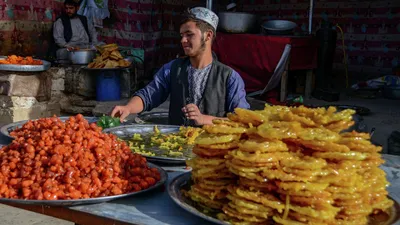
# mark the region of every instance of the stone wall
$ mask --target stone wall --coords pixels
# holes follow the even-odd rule
[[[98,103],[96,100],[96,72],[86,70],[81,66],[68,65],[70,66],[51,67],[48,71],[32,73],[0,71],[0,124],[5,124],[22,120],[35,119],[42,117],[46,117],[63,114],[77,114],[92,115],[94,109]],[[136,79],[136,72],[133,68],[132,70],[125,70],[121,71],[121,98],[126,99],[130,97],[135,89]]]
[[[63,70],[59,68],[52,68],[47,71],[31,73],[21,72],[16,72],[0,71],[0,124],[6,124],[22,120],[35,119],[42,117],[47,117],[55,115],[60,115],[60,101],[63,97],[64,85],[64,75]]]

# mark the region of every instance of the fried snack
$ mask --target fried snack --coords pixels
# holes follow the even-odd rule
[[[34,121],[29,121],[10,134],[15,138],[12,143],[0,149],[0,198],[40,200],[63,200],[92,198],[116,195],[144,190],[156,184],[160,179],[160,172],[155,168],[149,168],[145,158],[137,154],[132,153],[126,143],[118,140],[115,135],[102,133],[102,128],[93,123],[89,124],[82,115],[78,115],[70,118],[64,122],[56,117],[39,119]]]
[[[194,183],[189,190],[184,194],[200,206],[213,210],[222,210],[223,206],[226,206],[229,201],[227,197],[228,192],[227,187],[235,182],[236,178],[234,174],[229,171],[226,165],[226,161],[225,157],[232,151],[237,148],[241,134],[247,131],[245,127],[237,123],[225,123],[229,120],[216,120],[216,124],[208,126],[205,126],[204,132],[199,135],[194,142],[193,153],[197,155],[186,162],[188,166],[192,167],[192,179]],[[232,210],[236,210],[234,207]]]
[[[14,55],[10,55],[9,57],[8,55],[6,59],[2,59],[0,60],[0,64],[5,64],[22,65],[43,65],[43,62],[40,60],[33,59],[31,56],[23,57]]]
[[[95,69],[104,68],[111,68],[126,67],[130,66],[131,63],[129,61],[125,60],[121,54],[118,49],[119,49],[118,45],[114,44],[107,44],[109,45],[97,46],[96,47],[97,50],[100,54],[92,62],[88,64],[88,68],[97,68]]]
[[[223,191],[225,204],[219,210],[218,218],[233,224],[286,224],[290,225],[319,224],[367,224],[369,215],[386,214],[394,202],[387,197],[386,187],[390,184],[386,181],[385,173],[378,167],[384,162],[379,153],[382,148],[372,145],[368,134],[354,132],[340,133],[354,124],[352,117],[355,110],[345,110],[338,112],[335,107],[319,108],[272,106],[267,105],[264,110],[253,111],[245,109],[235,109],[234,113],[228,114],[229,120],[215,120],[213,125],[204,126],[205,133],[196,140],[197,145],[192,151],[200,157],[187,163],[194,166],[193,177],[195,183],[192,187],[194,193],[200,192],[205,196],[216,196],[216,192]],[[233,176],[221,186],[204,185],[201,180],[224,178],[228,178],[230,172]],[[215,199],[204,198],[203,206],[209,203]],[[225,167],[221,164],[225,160]]]

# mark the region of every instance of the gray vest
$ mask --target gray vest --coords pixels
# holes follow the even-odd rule
[[[226,101],[226,89],[228,80],[231,75],[233,70],[229,67],[215,60],[213,60],[210,72],[202,98],[199,105],[199,111],[203,114],[219,117],[223,117],[226,116],[228,108]],[[185,121],[185,117],[181,109],[186,105],[190,103],[187,100],[189,96],[188,86],[188,74],[187,69],[190,63],[189,58],[182,58],[174,61],[171,66],[170,75],[171,82],[169,116],[169,123],[173,125],[183,125]],[[188,125],[194,125],[192,122]]]

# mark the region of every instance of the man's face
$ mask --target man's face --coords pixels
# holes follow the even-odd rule
[[[192,57],[197,55],[202,52],[203,52],[206,47],[206,40],[210,40],[208,38],[210,32],[208,32],[202,33],[200,29],[197,26],[195,22],[191,21],[188,22],[183,24],[180,26],[181,43],[186,56]]]
[[[65,5],[65,10],[66,14],[70,17],[74,17],[76,15],[77,11],[77,9],[78,7],[71,5]]]

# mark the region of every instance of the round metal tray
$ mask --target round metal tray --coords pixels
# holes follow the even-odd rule
[[[10,71],[29,72],[39,72],[48,70],[51,66],[51,63],[45,60],[43,60],[39,59],[44,63],[41,65],[24,65],[6,64],[0,64],[0,70],[6,71]],[[0,56],[0,59],[4,59],[7,57],[3,56]]]
[[[115,135],[122,139],[130,138],[136,133],[143,135],[147,134],[152,133],[154,128],[155,124],[149,125],[142,124],[138,125],[134,124],[135,125],[129,125],[121,126],[105,129],[102,131],[105,133],[110,133]],[[185,162],[191,155],[191,148],[188,157],[177,158],[158,156],[149,156],[143,155],[150,161],[155,163],[178,164],[185,164]],[[157,126],[161,133],[167,133],[178,132],[180,127],[172,125],[157,125]],[[151,151],[157,154],[161,155],[164,150],[155,147],[153,148],[148,148],[145,150]]]
[[[192,183],[191,176],[191,172],[187,172],[180,175],[176,177],[172,180],[168,186],[168,193],[174,202],[181,207],[192,214],[219,225],[229,225],[230,223],[225,222],[215,218],[213,214],[206,215],[199,209],[195,207],[195,203],[190,199],[184,196],[181,191],[182,189],[189,190],[190,186]],[[400,223],[400,207],[399,203],[395,201],[394,206],[390,210],[390,215],[388,220],[384,222],[380,222],[379,225],[396,225]],[[376,224],[374,223],[369,223],[369,225]]]
[[[181,189],[189,190],[190,187],[192,183],[191,178],[191,172],[187,172],[180,175],[174,178],[169,184],[167,189],[170,196],[175,203],[185,210],[194,215],[202,218],[213,223],[221,225],[229,225],[230,223],[225,222],[214,217],[217,215],[211,215],[213,214],[207,215],[205,214],[195,207],[195,203],[193,201],[182,194]]]
[[[25,121],[20,121],[8,124],[9,125],[5,125],[2,127],[0,129],[1,134],[2,134],[11,138],[14,138],[9,134],[13,131],[18,128],[22,127],[28,120],[23,120]],[[98,118],[96,117],[83,117],[90,123],[97,122]],[[71,117],[68,116],[64,116],[62,117],[58,117],[63,121],[65,121]]]
[[[156,124],[161,124],[168,125],[169,121],[169,113],[167,112],[154,112],[150,113],[145,113],[141,114],[136,117],[135,122],[141,124],[149,124],[147,123]]]
[[[115,200],[121,198],[130,197],[144,193],[150,191],[159,187],[165,183],[168,179],[168,175],[166,171],[160,167],[149,162],[148,164],[150,168],[157,168],[160,173],[161,178],[156,184],[152,186],[147,189],[136,192],[129,193],[118,195],[102,197],[85,199],[69,200],[28,200],[16,199],[0,198],[0,202],[7,203],[21,204],[38,205],[61,206],[72,206],[88,204],[93,204],[106,202]]]

